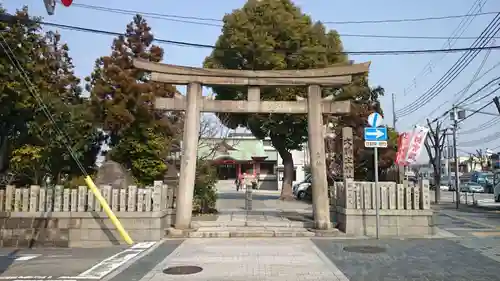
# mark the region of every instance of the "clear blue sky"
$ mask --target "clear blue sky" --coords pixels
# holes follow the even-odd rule
[[[387,123],[392,124],[391,93],[396,93],[396,110],[409,104],[430,87],[452,66],[461,54],[449,54],[440,59],[443,55],[437,54],[420,55],[376,56],[362,56],[350,57],[358,62],[371,61],[370,79],[371,85],[382,85],[386,90],[387,96],[381,99]],[[296,0],[295,3],[316,20],[335,21],[410,18],[465,14],[472,6],[474,0],[428,0],[412,1],[390,0],[379,1],[367,0],[333,1],[329,0]],[[74,2],[85,4],[148,12],[214,18],[222,18],[224,14],[242,6],[246,0],[207,1],[195,0],[173,1],[138,1],[116,0],[99,1],[95,0],[79,0]],[[5,0],[5,5],[9,12],[28,4],[32,15],[43,16],[45,21],[96,29],[103,29],[116,32],[123,32],[127,23],[131,20],[132,16],[92,10],[76,7],[66,8],[59,4],[55,16],[47,16],[42,0]],[[404,23],[331,25],[327,26],[338,30],[340,34],[364,34],[426,36],[450,36],[459,23],[461,19]],[[110,46],[113,38],[109,36],[65,30],[61,30],[62,39],[69,44],[72,56],[76,65],[77,75],[83,78],[91,73],[96,57],[110,54]],[[424,124],[427,117],[437,108],[439,109],[431,116],[435,117],[450,108],[454,94],[467,85],[486,53],[482,51],[460,76],[454,81],[437,97],[420,110],[398,121],[397,130],[407,130],[417,123]],[[148,19],[154,33],[158,38],[207,44],[213,44],[221,32],[218,27],[187,24],[157,19]],[[412,49],[441,48],[446,40],[381,39],[342,37],[345,49],[350,51],[367,50]],[[204,49],[164,45],[166,63],[191,66],[199,66],[211,50]],[[477,37],[494,16],[490,15],[476,18],[462,36]],[[465,130],[472,129],[491,119],[491,117],[478,114],[465,121],[461,127]],[[474,134],[460,135],[459,142],[478,140],[499,130],[498,125],[487,130]],[[473,151],[478,148],[491,148],[500,146],[500,139],[487,143],[478,143],[471,147],[459,147],[463,151]],[[472,86],[469,93],[471,93],[500,73],[500,66]],[[486,2],[482,11],[500,11],[500,0],[481,0]],[[486,62],[483,71],[489,68],[499,61],[498,51],[493,51]],[[468,47],[474,40],[460,40],[454,47]],[[431,60],[438,61],[429,72],[427,65]],[[485,111],[496,112],[492,104]],[[490,98],[477,105],[469,106],[476,109]]]

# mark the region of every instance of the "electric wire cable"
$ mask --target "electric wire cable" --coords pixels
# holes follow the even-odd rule
[[[500,50],[500,45],[496,45],[494,46],[484,46],[459,48],[437,49],[424,49],[402,50],[377,50],[355,51],[350,51],[334,52],[327,50],[323,51],[335,55],[353,55],[351,56],[364,55],[382,56],[391,55],[413,55],[435,53],[452,53],[476,51],[489,50]],[[75,31],[114,36],[123,36],[124,33],[115,32],[104,30],[67,25],[35,20],[22,20],[16,19],[22,22],[35,22],[39,24],[53,27]],[[227,51],[235,49],[233,48],[220,48],[213,45],[189,42],[155,38],[154,41],[162,44],[175,45],[185,47],[204,48]],[[268,52],[306,52],[306,50],[300,49],[269,49]],[[0,22],[9,22],[15,17],[11,15],[8,16],[4,15],[0,15]],[[314,52],[322,52],[322,51],[314,50]]]
[[[480,111],[484,109],[488,106],[494,102],[492,101],[489,102],[478,109],[474,110],[471,114],[467,115],[464,119],[459,120],[458,123],[462,123],[463,122],[469,118],[480,112]]]
[[[462,135],[475,133],[483,131],[490,128],[498,123],[499,120],[500,122],[500,117],[493,117],[493,118],[483,123],[476,128],[471,129],[462,131],[459,132],[459,135]]]
[[[37,102],[39,107],[48,119],[52,124],[56,132],[61,138],[64,145],[75,162],[77,166],[82,173],[85,178],[88,174],[86,170],[82,164],[76,156],[75,152],[69,143],[69,136],[63,131],[59,127],[47,107],[40,95],[37,88],[31,81],[29,77],[16,57],[2,33],[0,31],[0,38],[3,42],[0,41],[0,46],[4,51],[7,57],[12,64],[15,70],[17,70],[19,73],[28,90]]]
[[[468,28],[476,17],[479,12],[481,12],[482,5],[484,5],[488,0],[481,2],[483,0],[476,0],[466,14],[471,15],[471,17],[463,18],[458,25],[453,31],[450,36],[446,41],[441,48],[453,48],[458,41],[454,39],[460,38]],[[422,69],[418,74],[414,76],[412,80],[413,82],[406,86],[403,91],[403,96],[405,97],[416,88],[417,79],[427,75],[432,72],[432,67],[438,64],[445,58],[447,54],[446,53],[438,55],[439,57],[430,60]]]
[[[174,19],[195,20],[199,21],[212,22],[220,23],[222,21],[219,19],[203,17],[185,16],[172,14],[167,14],[148,12],[133,10],[122,9],[112,8],[101,6],[84,4],[76,3],[72,3],[71,7],[77,7],[96,10],[110,11],[129,14],[141,14],[151,16],[155,16],[167,19],[171,18]],[[413,18],[393,19],[367,20],[353,21],[322,21],[322,23],[327,24],[341,25],[346,24],[379,24],[392,23],[415,22],[429,21],[442,20],[464,18],[468,18],[473,16],[469,14],[462,14],[458,15],[453,15],[441,16],[429,17]],[[500,12],[483,12],[475,14],[474,16],[482,16],[491,15],[499,13]]]
[[[139,14],[150,17],[149,18],[182,23],[216,27],[224,27],[220,24],[207,22],[205,18],[178,16],[170,14],[163,14],[139,11],[105,7],[101,6],[82,4],[73,3],[72,6],[79,8],[89,9],[93,10],[125,15],[134,15]],[[442,36],[419,36],[397,35],[362,34],[349,34],[341,33],[340,36],[344,37],[367,38],[390,39],[404,39],[427,40],[474,40],[479,37],[466,37],[454,36],[450,37]],[[462,21],[467,21],[471,19],[470,17],[463,17]],[[332,22],[321,22],[325,24],[332,24]],[[443,48],[447,46],[451,48],[450,44],[445,44]],[[477,16],[479,13],[471,16]],[[218,19],[214,21],[220,22]],[[212,22],[213,19],[208,19]]]
[[[491,53],[491,50],[487,50],[485,55],[479,66],[473,75],[472,79],[466,87],[457,98],[454,103],[456,103],[461,99],[464,97],[464,96],[470,89],[476,80],[480,73],[484,67]],[[492,44],[494,41],[493,39]]]
[[[499,90],[500,90],[500,87],[497,87],[497,88],[484,96],[481,97],[471,102],[470,101],[467,105],[463,105],[465,106],[472,105],[490,96],[494,94]]]
[[[500,80],[500,77],[496,77],[491,80],[476,91],[465,98],[464,102],[475,96],[482,91],[493,84],[495,82]],[[452,112],[454,107],[452,107],[444,112],[440,115],[432,120],[430,123],[434,123],[438,121],[442,118],[447,116],[449,114],[448,113]],[[471,115],[473,115],[477,113],[493,102],[494,101],[491,101],[485,106],[479,109],[477,109],[478,112],[473,112]],[[497,89],[487,94],[490,95],[498,90],[499,89]],[[470,115],[464,119],[458,122],[460,122],[470,117]],[[454,105],[455,107],[462,104],[458,103],[460,104]]]
[[[480,139],[463,142],[456,144],[463,147],[469,147],[477,145],[479,142],[482,146],[482,144],[486,144],[496,140],[499,138],[500,138],[500,132],[496,132],[492,134],[487,136]]]
[[[453,95],[456,97],[457,95],[461,95],[461,97],[470,89],[469,85],[473,85],[476,82],[480,80],[485,76],[495,69],[500,66],[500,62],[498,62],[483,73],[478,77],[477,76],[471,80],[470,84],[469,84],[459,91]],[[426,116],[432,116],[428,119],[432,119],[432,117],[435,113],[443,107],[443,105],[439,105]],[[423,122],[421,118],[417,123]],[[450,102],[446,101],[445,104]],[[460,99],[457,99],[458,103]],[[446,111],[445,114],[447,113]]]
[[[455,104],[455,106],[459,106],[463,104],[483,91],[483,90],[488,88],[494,85],[495,83],[500,82],[500,76],[499,76],[492,79],[484,85],[461,101]],[[492,92],[488,93],[491,94]]]
[[[458,76],[474,59],[479,53],[474,51],[463,54],[447,72],[429,89],[424,94],[408,105],[397,111],[396,114],[401,117],[407,116],[422,107],[433,99],[443,91],[451,82],[455,80]],[[496,34],[500,28],[500,14],[498,14],[483,31],[482,34],[487,32],[489,36]],[[490,42],[487,40],[478,40],[470,46],[476,46],[478,45],[483,47]]]
[[[415,101],[396,112],[398,117],[404,117],[416,111],[432,100],[444,90],[451,82],[455,80],[460,73],[470,64],[479,53],[478,51],[471,51],[473,52],[468,52],[462,55],[457,61],[434,85]],[[500,28],[500,14],[498,14],[483,31],[481,34],[488,33],[488,37],[496,34]],[[479,39],[470,46],[476,48],[478,44],[481,47],[485,47],[489,42],[488,40],[480,42],[478,43]]]

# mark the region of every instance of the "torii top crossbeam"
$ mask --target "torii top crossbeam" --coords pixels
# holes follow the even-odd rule
[[[369,69],[370,62],[358,64],[343,64],[326,68],[317,69],[295,70],[261,70],[257,71],[245,70],[211,69],[181,66],[157,63],[150,62],[138,59],[134,59],[134,66],[152,72],[152,80],[155,81],[181,85],[192,83],[199,83],[205,85],[235,85],[258,86],[303,86],[307,85],[336,86],[345,85],[351,83],[351,75],[367,73]]]
[[[295,70],[272,70],[266,71],[212,69],[189,67],[156,63],[135,59],[133,63],[135,67],[152,72],[152,81],[181,85],[191,84],[208,85],[237,85],[249,87],[247,100],[213,100],[201,98],[199,110],[203,112],[276,113],[283,113],[302,114],[308,111],[305,100],[289,101],[260,101],[260,86],[309,86],[313,85],[320,86],[337,87],[350,84],[352,80],[352,75],[367,73],[370,63],[341,65],[319,69]],[[350,101],[333,102],[325,98],[319,105],[321,112],[333,114],[348,114],[352,110]],[[185,98],[157,98],[155,102],[157,109],[179,111],[184,111],[188,102]]]

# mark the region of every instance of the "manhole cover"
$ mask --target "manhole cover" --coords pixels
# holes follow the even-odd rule
[[[347,246],[349,247],[344,247],[344,251],[348,252],[359,253],[369,253],[371,254],[376,253],[380,253],[385,252],[385,248],[381,247],[373,246]]]
[[[165,274],[172,275],[188,275],[198,273],[202,271],[203,270],[201,267],[195,266],[177,266],[173,267],[170,267],[163,270],[164,275]]]

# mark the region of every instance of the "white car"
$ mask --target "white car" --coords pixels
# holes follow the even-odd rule
[[[309,175],[301,182],[297,183],[294,185],[292,190],[295,197],[296,197],[299,199],[304,199],[304,196],[305,198],[307,188],[311,185],[311,176]]]
[[[303,200],[304,199],[306,195],[306,191],[311,184],[312,183],[307,182],[303,182],[298,184],[294,187],[294,192],[293,192],[296,197],[301,200]]]

